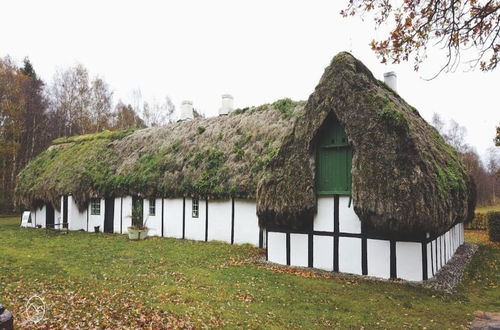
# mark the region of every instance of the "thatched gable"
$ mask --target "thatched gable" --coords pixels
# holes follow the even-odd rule
[[[85,209],[90,198],[98,196],[113,197],[132,195],[171,197],[194,196],[205,198],[220,198],[237,197],[255,199],[257,184],[272,158],[277,152],[284,138],[290,134],[297,116],[303,110],[304,102],[293,102],[289,100],[283,100],[270,105],[235,111],[231,115],[174,123],[166,126],[125,132],[107,132],[55,140],[52,146],[36,158],[19,174],[16,191],[19,202],[25,205],[41,205],[48,202],[59,208],[61,194],[71,194],[81,210]]]
[[[416,235],[427,233],[435,234],[444,232],[454,223],[467,220],[473,212],[474,202],[470,180],[455,150],[447,144],[435,129],[422,119],[417,110],[409,105],[383,83],[375,79],[370,71],[350,54],[342,52],[333,59],[307,103],[302,117],[297,121],[293,132],[286,140],[271,164],[268,177],[261,181],[258,188],[258,216],[263,225],[270,223],[293,225],[298,227],[311,222],[316,211],[316,201],[314,171],[315,139],[329,117],[334,116],[342,123],[353,150],[352,171],[352,197],[355,211],[365,225],[389,234]]]
[[[377,80],[363,64],[347,53],[340,53],[332,61],[306,105],[283,101],[220,117],[201,119],[131,132],[108,133],[59,140],[34,160],[19,174],[16,192],[19,201],[27,206],[50,202],[57,207],[60,195],[71,194],[81,209],[85,208],[91,197],[136,195],[166,197],[197,196],[205,198],[221,198],[236,197],[256,199],[261,226],[281,224],[294,227],[302,227],[312,222],[316,210],[315,171],[314,167],[316,140],[325,123],[334,117],[343,125],[353,151],[352,170],[352,198],[355,211],[366,226],[391,234],[418,235],[425,233],[437,234],[445,231],[454,223],[466,220],[473,213],[474,203],[470,180],[454,149],[447,145],[437,131],[422,119],[417,111],[381,82]]]

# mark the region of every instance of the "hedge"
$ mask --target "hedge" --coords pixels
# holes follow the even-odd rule
[[[496,242],[500,242],[500,211],[494,212],[493,211],[487,213],[488,223],[488,227],[489,237],[491,241]]]
[[[476,212],[474,217],[472,221],[470,223],[466,224],[465,229],[483,230],[487,230],[487,222],[488,224],[486,213],[480,213]]]

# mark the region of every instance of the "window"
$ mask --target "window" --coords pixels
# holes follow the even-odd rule
[[[91,199],[91,215],[100,215],[101,203],[100,199],[96,198],[92,198],[94,199]]]
[[[155,204],[156,200],[154,199],[150,199],[149,202],[149,215],[151,216],[155,216]]]
[[[194,218],[198,218],[199,216],[199,200],[197,198],[193,198],[192,201],[192,217]]]

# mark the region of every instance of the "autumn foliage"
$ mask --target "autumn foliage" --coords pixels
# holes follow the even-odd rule
[[[375,40],[371,41],[371,47],[384,63],[388,61],[399,63],[403,61],[413,60],[415,70],[419,69],[420,64],[426,59],[428,48],[438,45],[446,50],[446,59],[440,71],[453,71],[464,59],[466,64],[474,68],[478,65],[482,71],[490,71],[496,68],[500,60],[500,1],[458,0],[402,1],[380,0],[350,0],[346,9],[340,12],[345,17],[371,13],[377,26],[389,25],[391,30],[384,40]],[[469,54],[468,49],[474,50]]]

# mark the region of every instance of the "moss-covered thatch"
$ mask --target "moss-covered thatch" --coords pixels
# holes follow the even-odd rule
[[[306,105],[285,99],[256,108],[238,110],[227,116],[176,123],[167,126],[122,133],[109,133],[60,140],[30,163],[19,175],[16,193],[19,200],[27,206],[50,202],[57,207],[61,194],[72,194],[82,210],[92,196],[115,196],[134,195],[171,197],[196,196],[211,198],[239,197],[256,199],[259,218],[262,226],[281,224],[296,227],[310,224],[316,211],[315,174],[314,164],[317,135],[330,119],[336,118],[343,125],[353,150],[352,173],[352,194],[354,209],[365,225],[389,234],[420,235],[424,233],[438,234],[444,232],[454,223],[466,220],[472,215],[474,200],[471,182],[454,149],[447,145],[438,132],[421,118],[418,112],[384,84],[376,79],[363,64],[347,53],[340,53],[332,61]]]
[[[132,131],[110,132],[57,139],[49,149],[41,154],[19,174],[16,191],[18,199],[22,204],[34,206],[49,202],[59,208],[61,194],[72,194],[79,207],[83,210],[88,204],[89,199],[95,196],[109,197],[131,195],[174,197],[183,196],[197,196],[211,198],[226,198],[230,196],[255,199],[256,187],[271,159],[277,152],[284,138],[290,134],[297,116],[303,109],[305,103],[281,100],[275,104],[234,111],[231,115],[176,123],[161,127]]]
[[[435,129],[422,119],[417,110],[409,105],[383,83],[375,79],[370,71],[350,54],[341,52],[333,59],[307,103],[302,117],[297,121],[293,133],[287,137],[272,163],[267,177],[260,182],[258,189],[258,213],[261,223],[281,223],[299,226],[312,221],[316,208],[314,168],[315,140],[323,125],[334,115],[343,125],[353,150],[352,171],[352,195],[355,211],[366,225],[385,233],[403,235],[437,234],[445,231],[453,224],[471,218],[474,206],[470,180],[455,150],[447,144]]]

